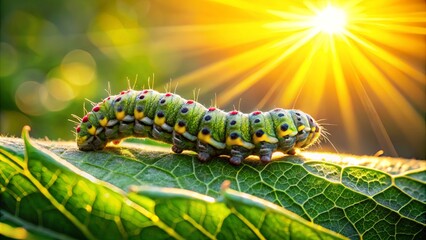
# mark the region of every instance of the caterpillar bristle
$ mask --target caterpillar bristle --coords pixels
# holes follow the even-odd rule
[[[339,153],[338,149],[336,147],[329,138],[328,136],[332,135],[328,132],[328,130],[324,127],[324,123],[323,123],[319,126],[321,126],[321,134],[318,142],[316,143],[320,144],[322,140],[326,140],[324,141],[327,142],[332,146],[336,153]]]
[[[136,87],[138,79],[138,74],[136,74],[134,83],[132,87],[132,88],[129,89],[136,89]]]
[[[176,94],[177,90],[177,89],[179,82],[176,82],[174,90],[174,92],[172,93]]]
[[[328,120],[324,118],[323,118],[321,119],[316,120],[316,122],[322,125],[331,126],[336,126],[337,124],[330,123],[326,122]]]
[[[73,123],[77,125],[80,123],[72,119],[68,119],[68,121]],[[81,121],[81,120],[82,119],[78,120]]]
[[[148,81],[147,79],[148,85],[148,89],[154,89],[154,85],[155,75],[153,72],[152,79],[152,81],[150,77],[148,77]]]
[[[200,88],[198,88],[198,92],[196,89],[193,89],[193,97],[194,101],[198,101],[200,92]]]
[[[74,137],[77,137],[77,134],[75,130],[70,130]]]
[[[77,123],[78,125],[80,121],[81,123],[82,119],[82,118],[74,114],[71,114],[72,118],[73,117],[78,121]],[[68,120],[73,121],[72,119],[68,119]]]
[[[108,96],[111,96],[112,94],[110,83],[109,80],[107,84],[107,89],[105,89],[106,92]]]
[[[87,98],[84,99],[89,102],[92,106],[92,107],[96,106],[97,103],[94,102]]]
[[[210,102],[211,102],[210,106],[212,106],[216,108],[218,108],[217,101],[217,95],[215,92],[214,97],[214,99],[211,99]]]
[[[169,87],[168,82],[164,87],[164,91],[166,92],[170,92],[168,90],[168,85]]]
[[[86,102],[83,102],[83,110],[85,116],[88,112],[86,106]]]
[[[238,109],[236,110],[240,111],[241,109],[241,104],[242,98],[240,98],[238,104]]]

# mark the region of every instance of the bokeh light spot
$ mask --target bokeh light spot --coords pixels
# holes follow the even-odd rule
[[[2,42],[0,44],[0,77],[4,77],[8,76],[12,74],[16,71],[18,64],[18,59],[16,51],[14,47],[9,44]]]
[[[56,78],[52,78],[48,80],[43,84],[47,94],[41,95],[41,101],[44,107],[49,111],[59,111],[65,109],[69,105],[71,100],[75,97],[74,93],[72,89],[68,83],[60,79]]]
[[[41,84],[37,82],[33,81],[27,81],[20,84],[15,93],[15,101],[18,107],[22,112],[27,114],[36,116],[41,115],[46,112],[42,104],[41,99],[47,95],[47,91],[45,87]]]
[[[50,78],[52,79],[48,79],[45,83],[45,85],[50,95],[57,100],[63,101],[67,101],[71,100],[75,98],[75,94],[69,83],[61,79],[57,78]]]
[[[66,55],[63,59],[61,65],[61,71],[63,78],[72,84],[81,86],[91,83],[94,79],[96,72],[96,63],[91,54],[86,51],[80,50],[73,50]]]

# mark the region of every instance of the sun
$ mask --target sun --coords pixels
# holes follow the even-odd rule
[[[347,21],[347,17],[345,12],[341,9],[332,6],[328,6],[323,10],[319,12],[318,13],[313,19],[313,24],[319,31],[324,32],[330,34],[336,34],[344,32]]]
[[[172,56],[180,56],[172,67],[196,58],[204,61],[194,61],[181,76],[172,80],[179,82],[180,91],[190,91],[202,80],[202,92],[207,93],[221,93],[214,104],[230,110],[239,98],[243,98],[241,109],[247,111],[280,107],[301,109],[318,118],[326,119],[324,124],[331,123],[329,130],[335,143],[349,152],[363,154],[381,149],[389,156],[402,156],[424,158],[425,130],[424,112],[426,95],[424,90],[426,86],[424,66],[425,60],[426,11],[424,0],[396,0],[389,6],[389,0],[362,1],[356,0],[275,1],[214,0],[203,1],[203,6],[188,9],[182,6],[185,15],[191,13],[194,21],[188,24],[186,15],[182,24],[176,25],[177,18],[170,16],[171,27],[158,29],[157,47],[162,50],[166,46],[176,53]],[[180,8],[179,1],[173,1]],[[207,8],[204,2],[210,2]]]

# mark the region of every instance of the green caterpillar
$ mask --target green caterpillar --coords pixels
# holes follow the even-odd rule
[[[76,139],[79,149],[84,151],[101,150],[109,142],[132,136],[141,137],[147,137],[173,144],[172,149],[175,153],[180,153],[184,150],[191,150],[197,152],[199,161],[206,161],[217,155],[229,155],[231,164],[238,165],[249,155],[258,155],[262,162],[270,162],[273,151],[278,151],[289,154],[295,154],[295,149],[303,149],[315,143],[321,134],[321,127],[315,122],[311,116],[298,110],[286,110],[279,108],[266,112],[257,111],[247,114],[236,111],[225,112],[215,107],[207,108],[194,100],[186,100],[176,94],[168,93],[161,93],[151,89],[139,91],[131,90],[124,91],[117,95],[108,97],[94,106],[92,110],[86,114],[76,128]]]

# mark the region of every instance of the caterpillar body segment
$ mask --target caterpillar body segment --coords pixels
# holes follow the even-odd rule
[[[225,112],[215,107],[207,108],[195,101],[184,99],[177,94],[167,93],[160,93],[154,90],[149,89],[140,91],[130,90],[124,91],[117,95],[107,97],[82,118],[80,124],[76,127],[77,143],[80,150],[89,151],[103,149],[107,143],[131,136],[151,138],[173,144],[172,149],[175,153],[180,153],[184,150],[191,150],[197,152],[199,161],[207,161],[217,155],[229,155],[231,164],[238,165],[249,155],[256,155],[264,162],[269,162],[273,152],[278,151],[289,154],[294,154],[296,149],[303,149],[315,143],[321,134],[321,128],[310,115],[298,110],[288,110],[277,108],[267,112],[257,111],[247,114],[236,111]]]

